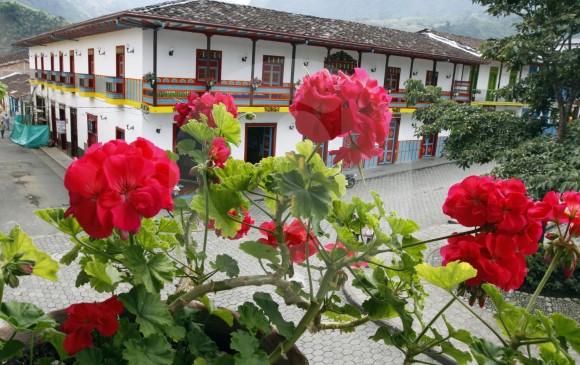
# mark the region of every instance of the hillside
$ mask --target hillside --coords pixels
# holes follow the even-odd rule
[[[18,40],[49,31],[69,24],[65,19],[53,16],[41,11],[13,2],[0,2],[0,54],[21,50],[22,48],[11,47],[11,44]]]

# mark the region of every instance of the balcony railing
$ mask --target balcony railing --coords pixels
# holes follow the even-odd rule
[[[59,86],[62,84],[61,79],[61,72],[59,71],[51,71],[51,79],[52,83]]]
[[[90,74],[77,74],[78,79],[79,83],[79,90],[81,91],[90,92],[94,92],[95,88],[95,86],[94,75]]]
[[[75,86],[75,74],[70,72],[62,72],[61,75],[61,82],[63,87],[68,88],[74,88]]]
[[[106,97],[116,99],[124,99],[124,77],[105,77],[106,91]]]
[[[263,86],[256,89],[253,93],[253,106],[288,106],[290,101],[290,83],[286,83],[281,86]]]
[[[52,84],[53,82],[52,75],[52,71],[44,71],[45,82],[48,84]]]

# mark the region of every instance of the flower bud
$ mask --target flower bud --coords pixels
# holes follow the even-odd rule
[[[485,304],[487,296],[485,295],[478,298],[478,303],[481,309],[482,308],[483,308]]]
[[[573,259],[574,260],[568,259],[564,261],[564,267],[563,272],[564,276],[568,278],[572,277],[573,274],[576,268],[577,260]]]
[[[19,279],[14,275],[13,274],[9,274],[6,280],[7,284],[12,288],[14,288],[18,287],[19,283]]]
[[[18,266],[18,267],[15,274],[18,275],[31,275],[33,272],[34,266],[29,263],[20,263]]]
[[[558,234],[551,232],[547,233],[546,232],[545,238],[546,236],[546,239],[550,240],[554,240],[558,238],[559,236]]]
[[[550,264],[553,260],[553,259],[555,252],[554,248],[553,246],[549,246],[546,250],[544,254],[544,261],[546,264]]]
[[[17,261],[19,260],[24,256],[25,252],[26,251],[18,251],[20,252],[15,253],[13,257],[12,261]]]

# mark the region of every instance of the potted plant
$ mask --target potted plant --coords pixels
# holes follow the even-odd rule
[[[157,81],[157,78],[154,72],[148,72],[143,76],[143,80],[147,83],[149,84],[153,87]]]
[[[297,144],[295,151],[254,164],[231,158],[231,146],[240,143],[241,129],[233,97],[219,93],[189,96],[187,103],[177,103],[175,121],[194,141],[180,141],[176,150],[192,157],[199,186],[191,201],[172,200],[172,192],[180,177],[175,154],[161,150],[142,137],[131,143],[119,140],[92,147],[66,171],[65,185],[70,195],[70,208],[40,210],[37,215],[69,236],[75,247],[61,259],[61,264],[79,263],[78,283],[112,295],[100,303],[78,303],[68,307],[62,328],[34,304],[9,301],[0,305],[0,316],[17,332],[29,332],[54,346],[61,360],[73,357],[77,363],[152,364],[252,364],[307,363],[299,354],[288,355],[305,331],[353,330],[369,321],[398,317],[403,327],[395,332],[381,326],[372,339],[395,346],[405,354],[404,364],[418,363],[425,352],[441,352],[463,364],[474,359],[481,363],[572,363],[569,347],[579,350],[580,328],[573,320],[557,313],[548,317],[532,310],[542,283],[525,309],[505,302],[499,289],[510,290],[520,286],[526,272],[524,256],[535,253],[543,222],[556,222],[560,230],[547,236],[551,262],[546,277],[562,262],[567,273],[574,272],[579,251],[574,239],[580,235],[580,192],[550,193],[541,203],[530,200],[521,181],[472,176],[451,187],[443,210],[465,228],[459,233],[423,241],[412,236],[419,228],[416,223],[387,212],[377,193],[369,203],[357,198],[342,201],[347,183],[339,165],[328,166],[317,152],[321,145],[339,136],[364,132],[350,145],[331,152],[339,160],[355,164],[380,152],[375,145],[387,135],[390,116],[386,91],[369,80],[365,70],[356,69],[353,75],[331,75],[326,69],[306,77],[290,109],[298,130],[310,139]],[[55,281],[58,264],[49,256],[37,250],[29,237],[16,226],[9,234],[0,236],[2,265],[0,288],[18,285],[21,276],[36,275]],[[496,338],[495,343],[471,334],[468,329],[455,329],[443,315],[455,301],[469,310],[476,301],[481,305],[489,298],[498,309],[497,322],[501,329],[484,322]],[[257,262],[260,272],[242,274],[235,257],[218,251],[213,256],[207,248],[216,241],[209,236],[238,242],[240,250]],[[233,312],[216,304],[210,294],[243,287],[255,287],[255,293]],[[422,309],[428,304],[423,286],[425,281],[442,288],[450,301],[427,322]],[[360,310],[350,305],[335,294],[351,279],[368,295]],[[423,252],[429,243],[444,239],[449,242],[441,251],[445,266],[435,268],[423,262]],[[0,356],[4,360],[19,354],[24,344],[10,333],[3,341]],[[281,315],[279,305],[295,306],[303,313],[297,323]],[[306,272],[307,280],[302,287],[291,277],[298,266]],[[223,344],[210,336],[220,328],[229,329]],[[164,300],[161,291],[174,287],[178,288]],[[172,217],[157,216],[162,209],[173,210]],[[251,214],[258,210],[265,219],[257,223]],[[390,253],[389,263],[376,258],[381,253]],[[255,230],[260,238],[247,240],[249,230]],[[316,120],[311,116],[313,101],[317,107]],[[314,93],[317,85],[334,85]],[[540,346],[539,353],[528,351],[531,346]],[[340,92],[344,84],[352,92]],[[443,322],[444,331],[433,326]],[[474,312],[474,320],[484,320]]]

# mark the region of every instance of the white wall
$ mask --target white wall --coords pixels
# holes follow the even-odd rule
[[[381,54],[373,53],[363,53],[362,57],[361,68],[365,69],[368,72],[371,79],[376,79],[381,87],[384,82],[386,56]],[[371,69],[376,66],[376,71],[372,73]]]
[[[204,34],[163,30],[159,30],[157,38],[157,75],[169,77],[188,78],[196,78],[196,53],[197,49],[207,49],[207,39]],[[144,61],[144,74],[153,71],[153,31],[146,31],[144,33],[144,38],[146,43],[145,52],[143,56]],[[219,50],[213,44],[213,36],[212,39],[212,50]],[[173,56],[168,55],[172,47],[174,49]]]
[[[291,83],[292,55],[292,47],[290,44],[286,43],[258,40],[256,44],[256,48],[255,69],[254,76],[262,80],[263,60],[263,55],[284,57],[284,61],[283,82],[287,83]],[[295,69],[302,68],[303,63],[296,59],[295,64]],[[251,67],[251,48],[248,54],[248,58],[247,62]],[[296,74],[294,82],[297,82]]]
[[[221,70],[222,79],[227,80],[250,80],[251,76],[251,65],[252,43],[251,39],[220,36],[211,36],[211,50],[222,51],[222,72]],[[243,63],[241,59],[243,55],[247,55],[247,61]],[[260,78],[262,76],[256,76]]]
[[[411,63],[411,59],[409,57],[395,56],[390,56],[389,61],[389,67],[395,67],[401,69],[400,78],[399,89],[405,89],[405,82],[409,77]]]

